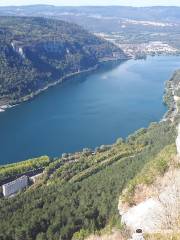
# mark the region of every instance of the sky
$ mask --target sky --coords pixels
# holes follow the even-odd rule
[[[48,4],[62,6],[68,6],[91,5],[115,5],[134,6],[180,6],[180,0],[0,0],[0,6],[17,5],[23,5],[42,4]]]

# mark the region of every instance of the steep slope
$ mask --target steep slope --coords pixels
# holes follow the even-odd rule
[[[89,33],[77,25],[55,20],[51,20],[42,18],[0,17],[0,101],[0,105],[8,103],[13,104],[31,97],[43,89],[50,85],[52,85],[57,81],[62,81],[66,76],[86,70],[94,68],[99,62],[108,60],[125,59],[127,58],[121,49],[118,48],[112,44],[101,39]]]
[[[179,71],[176,71],[172,78],[167,82],[166,89],[165,100],[169,108],[169,112],[167,115],[176,126],[178,125],[177,129],[178,135],[176,139],[176,146],[175,144],[167,146],[148,162],[136,176],[136,177],[129,182],[120,197],[119,206],[119,212],[121,216],[121,221],[125,224],[127,228],[133,231],[138,228],[142,228],[145,233],[149,233],[146,239],[166,239],[166,233],[170,234],[168,239],[179,239],[179,235],[180,203],[180,154],[179,156],[180,142],[179,108],[180,100],[179,96],[180,84],[180,78]]]
[[[58,159],[51,159],[50,162],[42,160],[42,163],[45,168],[44,173],[40,181],[30,187],[24,192],[19,194],[13,198],[6,199],[0,198],[0,238],[4,240],[12,239],[37,240],[41,239],[48,240],[52,239],[57,240],[61,237],[62,240],[77,239],[75,240],[85,239],[81,236],[86,236],[105,227],[110,222],[112,218],[118,219],[118,203],[119,195],[132,178],[136,176],[147,162],[151,161],[152,157],[157,155],[164,147],[175,142],[176,130],[173,123],[166,121],[159,124],[153,124],[147,129],[140,130],[131,136],[125,141],[119,140],[111,146],[101,148],[94,154],[87,150],[81,153],[67,154]],[[7,177],[11,177],[16,173],[20,174],[24,171],[28,171],[35,168],[34,161],[30,161],[27,166],[27,162],[4,166],[0,171],[1,181]],[[41,158],[38,162],[41,163]]]
[[[143,229],[144,232],[151,233],[158,232],[161,230],[170,230],[169,227],[167,216],[170,217],[170,209],[173,215],[179,214],[177,210],[177,198],[180,197],[177,195],[176,188],[180,189],[180,185],[178,184],[180,177],[180,171],[174,167],[178,164],[178,159],[175,158],[176,151],[174,146],[169,146],[165,148],[147,165],[143,169],[134,180],[129,183],[128,188],[124,192],[121,198],[119,205],[120,214],[122,215],[122,220],[131,230],[135,230],[139,228]]]

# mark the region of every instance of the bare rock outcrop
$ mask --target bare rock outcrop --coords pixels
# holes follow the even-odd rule
[[[156,191],[153,196],[143,201],[132,207],[127,208],[124,204],[120,198],[119,207],[119,214],[120,212],[122,222],[132,231],[134,231],[138,228],[142,228],[145,233],[155,233],[160,232],[164,230],[169,230],[176,229],[178,225],[178,221],[180,214],[180,169],[170,169],[165,175],[161,180],[161,181],[156,187]]]

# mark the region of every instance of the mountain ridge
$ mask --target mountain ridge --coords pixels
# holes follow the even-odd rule
[[[62,82],[66,77],[85,71],[93,69],[101,62],[104,61],[122,59],[127,59],[127,57],[120,48],[116,47],[115,45],[95,36],[77,25],[68,23],[60,20],[56,20],[38,17],[0,17],[0,45],[1,49],[0,56],[0,83],[1,87],[0,94],[1,94],[0,105],[11,104],[15,104],[33,97],[36,94],[58,82]]]

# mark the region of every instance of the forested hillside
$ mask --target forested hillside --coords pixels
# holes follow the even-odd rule
[[[164,119],[158,123],[151,123],[149,127],[140,129],[126,139],[119,139],[112,145],[97,147],[96,150],[85,149],[81,152],[71,153],[64,153],[61,157],[51,158],[44,156],[26,161],[0,166],[0,185],[10,181],[30,171],[41,170],[41,174],[35,182],[29,181],[29,185],[21,192],[12,197],[4,197],[0,186],[0,240],[82,240],[91,234],[98,233],[109,224],[113,226],[121,221],[118,209],[119,196],[123,193],[123,202],[133,205],[135,200],[135,190],[139,184],[150,184],[154,182],[157,176],[161,178],[170,165],[168,160],[176,155],[175,143],[177,135],[177,125],[179,121],[179,96],[180,71],[177,71],[173,77],[167,82],[164,100],[169,110]],[[3,104],[14,104],[32,97],[40,91],[60,80],[63,81],[66,76],[93,68],[102,61],[121,59],[127,59],[123,51],[114,45],[91,34],[76,25],[52,19],[28,17],[0,17],[0,109]],[[128,191],[123,192],[124,188]]]
[[[30,6],[0,7],[0,15],[29,16],[38,16],[59,19],[77,24],[92,32],[101,33],[107,33],[111,35],[109,39],[112,39],[113,33],[119,41],[119,44],[132,44],[147,43],[150,41],[160,41],[165,42],[179,49],[180,27],[180,17],[179,13],[180,11],[179,7],[143,7],[139,8],[135,7],[111,6],[97,6],[67,7],[47,5],[34,5]]]
[[[152,124],[147,130],[143,129],[128,138],[127,141],[118,140],[116,144],[112,145],[110,149],[100,151],[93,155],[88,151],[68,156],[55,160],[49,162],[45,169],[43,177],[38,182],[23,193],[19,194],[13,198],[0,200],[0,239],[6,240],[11,239],[11,240],[20,239],[26,240],[53,239],[53,240],[60,239],[66,240],[73,239],[83,239],[82,236],[98,231],[106,226],[112,218],[117,218],[118,214],[117,208],[119,195],[126,185],[140,170],[149,161],[159,153],[161,149],[170,144],[174,143],[176,135],[176,130],[174,125],[167,121],[159,124]],[[5,174],[10,175],[9,171],[13,172],[13,168],[18,169],[15,165],[6,170]],[[24,167],[22,162],[20,167]]]
[[[151,174],[144,177],[142,181],[154,181],[155,176],[162,174],[168,167],[169,154],[177,154],[174,145],[177,134],[176,126],[179,121],[179,114],[175,115],[172,121],[168,120],[157,123],[153,123],[146,129],[141,129],[129,136],[126,140],[118,139],[117,142],[110,146],[103,146],[99,148],[94,152],[88,149],[84,149],[84,151],[72,154],[63,154],[61,158],[51,159],[44,157],[41,158],[0,167],[0,180],[2,181],[17,174],[21,174],[26,171],[38,169],[42,167],[44,169],[43,173],[37,182],[12,198],[0,198],[0,240],[60,240],[80,240],[92,233],[98,232],[109,224],[115,224],[121,220],[118,211],[118,206],[119,196],[126,187],[130,184],[134,187],[134,179],[139,179],[138,177],[141,170],[148,168]],[[177,72],[171,80],[174,87],[179,81]],[[133,189],[129,188],[128,195],[124,196],[130,201],[132,200],[131,195]],[[172,97],[167,88],[165,99],[169,101]],[[170,108],[169,119],[173,113],[170,104]]]
[[[99,38],[89,33],[77,25],[68,23],[61,21],[42,18],[12,17],[0,17],[0,101],[0,105],[8,103],[13,104],[31,97],[42,89],[43,89],[57,81],[61,81],[66,76],[75,73],[93,68],[101,61],[116,59],[125,59],[126,57],[122,50],[118,48],[114,45]]]

